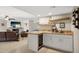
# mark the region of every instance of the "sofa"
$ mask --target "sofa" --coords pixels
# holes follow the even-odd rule
[[[19,34],[18,34],[15,32],[0,32],[0,42],[5,41],[18,41],[19,39]]]

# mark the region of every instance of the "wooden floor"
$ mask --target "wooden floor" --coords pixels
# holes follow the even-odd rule
[[[37,52],[42,53],[62,53],[62,52],[54,50],[55,49],[51,49],[43,47]]]
[[[20,41],[16,41],[4,42],[0,42],[0,53],[35,53],[33,51],[27,48],[27,38],[20,38]],[[62,52],[58,51],[51,49],[43,47],[37,52],[40,53],[60,53]]]

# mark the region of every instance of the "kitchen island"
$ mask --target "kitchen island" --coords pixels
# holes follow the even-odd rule
[[[27,43],[28,48],[35,52],[36,52],[42,47],[43,43],[43,36],[42,32],[28,32],[28,40],[27,41],[28,45]]]
[[[52,31],[33,31],[33,32],[28,32],[28,48],[36,52],[39,51],[39,47],[41,46],[42,47],[42,46],[46,46],[46,47],[58,49],[56,50],[67,51],[67,52],[73,52],[73,33],[69,31],[64,31],[63,33],[60,33],[60,32],[52,32]],[[40,36],[41,34],[42,36]],[[43,37],[43,38],[42,38]],[[40,43],[41,43],[41,44]],[[40,44],[40,45],[39,45]]]

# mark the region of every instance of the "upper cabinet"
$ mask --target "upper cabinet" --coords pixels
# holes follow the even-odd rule
[[[64,27],[63,30],[69,30],[70,32],[71,28],[71,21],[72,23],[71,16],[73,15],[69,14],[62,14],[63,15],[50,16],[52,17],[39,18],[39,24],[41,25],[40,28],[44,30],[46,29],[47,30],[51,30],[52,26],[55,25],[59,31],[60,29],[61,31],[60,24],[63,23],[64,23]]]
[[[67,21],[71,20],[71,14],[63,14],[61,15],[51,16],[39,18],[39,24],[46,24],[44,25],[49,24],[52,25],[50,24],[55,23]]]
[[[67,22],[71,21],[71,17],[69,16],[64,16],[66,17],[56,18],[52,20],[49,20],[49,24],[58,23],[63,22],[67,21],[65,22],[69,21]]]
[[[48,24],[49,22],[49,17],[44,17],[46,18],[39,18],[39,24]]]

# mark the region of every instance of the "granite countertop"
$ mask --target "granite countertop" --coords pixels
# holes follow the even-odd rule
[[[63,35],[73,35],[73,32],[69,31],[65,31],[62,33],[58,32],[46,31],[34,31],[32,32],[27,32],[25,33],[32,34],[52,34]]]

